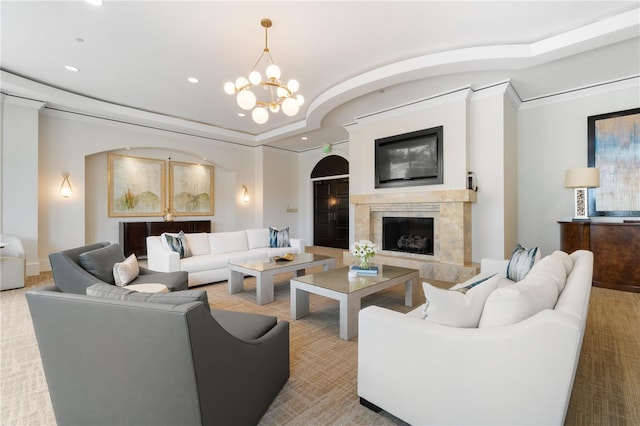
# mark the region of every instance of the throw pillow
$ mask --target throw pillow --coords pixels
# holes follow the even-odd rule
[[[176,235],[174,236],[168,233],[163,233],[162,236],[168,245],[169,249],[179,254],[181,259],[192,256],[191,254],[187,240],[183,231],[181,231]]]
[[[290,247],[289,234],[289,227],[283,228],[285,229],[280,230],[270,227],[269,228],[269,235],[270,233],[269,245],[271,248],[286,247]]]
[[[500,276],[494,275],[475,281],[471,280],[448,289],[439,288],[423,281],[423,289],[426,299],[426,304],[423,318],[449,326],[470,328],[477,327],[479,322],[486,299],[496,287]]]
[[[540,257],[538,247],[527,249],[518,244],[512,254],[508,264],[506,277],[516,282],[522,280],[532,268],[534,264]]]
[[[118,244],[110,244],[110,245],[83,253],[79,255],[79,260],[81,267],[100,280],[110,284],[115,284],[113,269],[114,264],[125,260],[123,253]]]
[[[113,275],[116,285],[121,287],[128,284],[139,275],[139,267],[136,256],[132,254],[123,262],[115,263],[113,267]]]
[[[533,270],[525,279],[517,283],[497,289],[490,294],[486,301],[479,323],[479,328],[509,325],[522,321],[545,309],[553,309],[558,299],[558,289],[556,281],[551,275],[537,273]],[[557,265],[561,270],[562,266]]]
[[[177,305],[198,301],[204,301],[208,306],[208,300],[206,291],[202,290],[185,290],[166,293],[146,293],[138,292],[124,288],[101,283],[97,283],[86,288],[86,293],[88,296],[99,297],[109,299],[123,300],[135,302],[144,302]]]

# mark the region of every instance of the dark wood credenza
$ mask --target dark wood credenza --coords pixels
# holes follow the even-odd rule
[[[186,233],[203,232],[211,232],[211,220],[204,220],[200,221],[185,221],[163,222],[156,221],[152,222],[119,222],[119,242],[126,257],[134,253],[137,258],[145,258],[147,254],[146,247],[146,238],[149,236],[155,236],[160,235],[165,232],[176,233],[182,231]]]
[[[584,249],[592,251],[594,256],[593,285],[601,287],[634,292],[640,292],[640,222],[622,223],[587,222],[560,221],[561,250],[570,253],[579,249]]]

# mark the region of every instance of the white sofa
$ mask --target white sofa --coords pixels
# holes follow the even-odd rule
[[[380,408],[410,424],[419,425],[435,424],[538,425],[563,424],[568,407],[584,333],[592,283],[593,253],[581,250],[568,255],[558,251],[571,260],[572,265],[564,265],[569,272],[555,304],[524,319],[517,319],[526,309],[527,301],[537,303],[535,289],[549,278],[561,284],[544,266],[548,267],[551,261],[536,263],[524,280],[492,289],[483,306],[479,326],[475,328],[451,327],[422,317],[424,305],[406,314],[373,306],[360,310],[358,348],[358,393],[363,404],[373,409]],[[482,260],[480,275],[485,277],[492,273],[505,274],[508,261]],[[512,324],[494,325],[500,319],[511,318]],[[506,282],[506,278],[500,276],[499,281]]]
[[[163,241],[162,236],[151,236],[146,238],[148,269],[162,272],[183,271],[188,271],[188,285],[191,286],[227,280],[229,276],[228,265],[230,260],[251,262],[266,261],[272,257],[292,253],[304,253],[304,241],[300,239],[289,238],[290,247],[270,247],[269,228],[227,232],[185,234],[191,254],[192,255],[181,259],[179,254],[168,247]]]

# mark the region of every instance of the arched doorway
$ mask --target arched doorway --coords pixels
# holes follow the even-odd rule
[[[337,155],[331,155],[322,159],[314,168],[311,174],[313,180],[314,196],[314,245],[346,249],[349,243],[349,166],[347,160]]]

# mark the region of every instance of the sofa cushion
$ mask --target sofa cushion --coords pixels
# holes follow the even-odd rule
[[[238,338],[245,340],[254,340],[264,335],[277,324],[277,317],[251,313],[230,311],[216,309],[212,309],[211,314],[216,321],[228,332]]]
[[[215,254],[240,251],[248,251],[247,235],[245,230],[241,231],[209,233],[210,249],[210,253]]]
[[[192,256],[208,255],[210,252],[209,238],[208,233],[186,233],[185,236]]]
[[[113,269],[113,274],[114,280],[116,285],[121,287],[126,285],[129,283],[139,275],[139,267],[136,256],[132,253],[129,257],[122,262],[114,264]]]
[[[509,263],[508,262],[506,277],[514,281],[519,281],[523,279],[531,269],[536,261],[540,259],[540,253],[538,247],[527,249],[518,244],[512,253]]]
[[[246,229],[247,236],[248,246],[250,250],[258,248],[265,248],[270,246],[270,234],[268,228],[264,228],[260,229]]]
[[[137,302],[142,302],[157,303],[175,305],[199,301],[204,301],[208,306],[208,300],[206,291],[202,290],[186,290],[164,293],[144,293],[111,285],[101,283],[97,283],[86,288],[86,294],[89,296]]]
[[[277,247],[290,247],[289,234],[289,227],[284,228],[280,230],[270,227],[269,230],[270,237],[269,242],[269,246],[274,248]]]
[[[500,275],[487,276],[476,280],[472,279],[448,289],[439,288],[425,282],[422,284],[426,299],[426,303],[423,318],[442,324],[455,327],[477,328],[485,301],[490,294],[496,288]]]
[[[188,242],[185,235],[183,231],[181,231],[177,234],[165,233],[161,234],[163,241],[170,250],[178,253],[181,259],[191,256],[191,252],[189,248]]]
[[[554,251],[550,256],[560,261],[565,269],[566,275],[568,276],[571,272],[573,268],[574,262],[571,256],[565,252],[561,251]]]
[[[125,261],[123,253],[119,245],[114,243],[104,247],[79,254],[79,261],[81,266],[88,272],[96,277],[100,280],[111,284],[115,284],[115,281],[113,271],[114,264]]]
[[[561,263],[551,257],[547,256],[535,265],[523,280],[514,284],[499,288],[492,292],[487,299],[479,323],[479,327],[503,326],[516,323],[528,318],[545,309],[554,309],[559,293],[559,281],[563,286],[566,279],[565,270]]]

